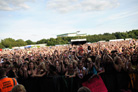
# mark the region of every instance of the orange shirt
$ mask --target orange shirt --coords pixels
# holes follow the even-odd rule
[[[17,85],[17,82],[15,78],[10,78],[6,77],[1,79],[0,80],[0,92],[10,92],[15,85]]]

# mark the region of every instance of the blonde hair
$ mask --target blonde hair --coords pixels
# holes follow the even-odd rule
[[[92,62],[92,59],[91,58],[87,58],[88,61],[91,62]]]
[[[25,87],[21,84],[14,86],[11,92],[26,92],[26,91]]]
[[[46,63],[42,62],[41,61],[40,66],[42,66],[43,69],[45,69],[45,64]]]

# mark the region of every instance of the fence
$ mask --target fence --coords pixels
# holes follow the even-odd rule
[[[21,79],[22,78],[18,79],[18,81],[19,83],[24,85],[27,91],[28,92],[77,92],[78,88],[80,88],[82,85],[81,84],[88,79],[89,76],[84,77],[86,78],[80,79],[78,77],[72,78],[66,78],[63,76],[55,76],[53,77],[47,77],[37,78]],[[133,92],[138,92],[138,91],[134,91],[135,90],[133,89],[138,90],[138,73],[134,73],[133,72],[134,76],[129,76],[128,73],[122,73],[110,74],[104,73],[99,75],[101,76],[104,83],[108,90],[108,92],[121,92],[118,90],[122,89],[126,89],[124,90],[131,89],[133,90]],[[134,77],[135,75],[135,79]],[[133,84],[132,82],[133,80]]]

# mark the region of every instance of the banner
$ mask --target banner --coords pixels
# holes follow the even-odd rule
[[[108,92],[108,91],[100,75],[98,78],[98,76],[94,76],[92,79],[81,84],[84,86],[87,87],[92,91],[90,92]]]

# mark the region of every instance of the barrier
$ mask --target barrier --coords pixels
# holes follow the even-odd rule
[[[66,78],[63,76],[55,76],[53,77],[48,77],[36,78],[22,79],[18,79],[18,81],[19,83],[24,85],[27,91],[28,92],[77,92],[77,91],[82,85],[83,82],[85,82],[77,77],[73,78]],[[104,73],[99,75],[101,76],[101,77],[108,91],[109,92],[122,92],[119,90],[123,89],[128,90],[126,89],[133,89],[131,88],[132,87],[128,88],[128,86],[131,82],[129,75],[127,73],[123,73],[109,74]],[[133,86],[137,88],[137,85],[135,81]],[[138,73],[137,76],[138,78]]]
[[[108,92],[108,91],[103,81],[100,76],[94,76],[93,78],[88,81],[87,81],[81,84],[84,86],[88,87],[91,91],[92,92]]]

